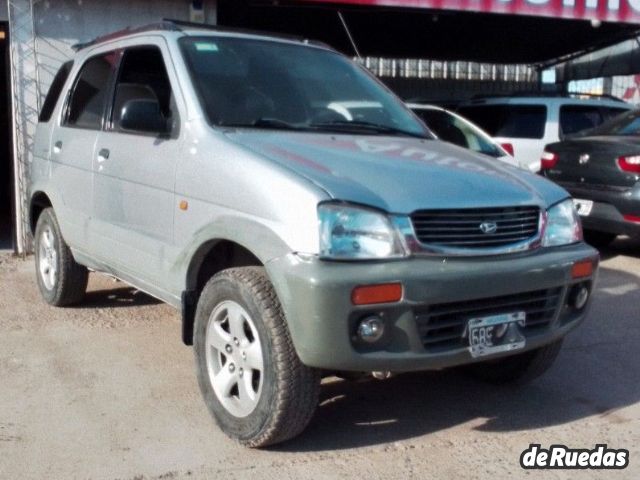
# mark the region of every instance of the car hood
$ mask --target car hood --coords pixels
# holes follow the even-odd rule
[[[496,206],[538,205],[542,208],[568,197],[567,191],[538,176],[507,165],[499,161],[441,141],[393,136],[336,135],[294,132],[243,130],[236,130],[226,134],[231,141],[260,156],[281,165],[314,183],[328,193],[334,199],[377,207],[391,213],[407,214],[419,209],[460,208],[478,208]]]

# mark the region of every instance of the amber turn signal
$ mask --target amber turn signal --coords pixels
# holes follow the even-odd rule
[[[594,266],[592,260],[587,260],[589,261],[584,261],[578,262],[573,265],[571,270],[571,274],[573,279],[587,277],[592,275]]]
[[[402,284],[400,283],[389,283],[385,284],[371,285],[363,286],[359,286],[353,289],[351,297],[352,303],[355,305],[364,305],[397,302],[401,300],[403,291]]]

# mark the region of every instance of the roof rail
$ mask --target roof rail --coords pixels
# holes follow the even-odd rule
[[[527,91],[520,91],[506,94],[480,94],[472,96],[470,100],[473,101],[496,98],[529,97],[556,97],[560,98],[581,97],[587,97],[597,99],[605,99],[623,103],[627,103],[623,99],[609,94],[599,94],[575,92],[561,92]]]
[[[171,22],[163,20],[162,22],[153,23],[134,28],[128,27],[105,35],[99,36],[87,42],[82,42],[72,45],[72,49],[76,52],[88,47],[111,40],[123,37],[128,35],[150,31],[160,30],[169,31],[181,31],[178,27]]]
[[[130,27],[105,35],[97,37],[95,39],[85,42],[76,44],[72,46],[73,50],[77,52],[87,47],[133,34],[157,30],[168,31],[177,31],[182,32],[189,29],[197,29],[221,32],[236,33],[276,38],[324,47],[332,49],[330,46],[322,42],[310,40],[299,36],[285,34],[223,26],[205,24],[173,19],[162,19],[162,21],[134,28]]]

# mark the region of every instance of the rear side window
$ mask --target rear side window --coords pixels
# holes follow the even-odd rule
[[[625,109],[609,107],[605,107],[607,108],[602,108],[603,120],[606,121],[615,117],[621,114],[629,111],[629,109]]]
[[[39,116],[39,121],[45,123],[50,120],[56,105],[58,102],[63,87],[67,80],[74,62],[70,61],[62,65],[55,76],[47,94]]]
[[[563,105],[560,109],[560,131],[561,135],[567,135],[572,134],[595,127],[601,124],[603,121],[599,106]]]
[[[484,136],[474,129],[471,125],[457,117],[447,112],[439,110],[422,109],[413,111],[423,119],[431,131],[435,133],[439,139],[474,151],[496,157],[504,155],[501,151]]]
[[[109,53],[91,58],[84,64],[77,78],[71,97],[68,108],[66,123],[69,126],[88,129],[100,129],[112,79],[117,66],[118,52]]]
[[[542,105],[481,105],[460,108],[459,113],[479,126],[492,136],[497,137],[540,139],[544,136],[547,114],[547,108]]]

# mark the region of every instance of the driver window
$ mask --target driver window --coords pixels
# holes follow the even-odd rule
[[[126,129],[121,125],[122,115],[130,101],[144,101],[157,107],[163,120],[167,126],[167,131],[174,131],[177,124],[178,115],[173,94],[164,61],[160,49],[154,46],[145,46],[127,49],[124,53],[117,83],[115,89],[115,95],[112,116],[112,124],[116,130],[131,132],[130,128]]]

